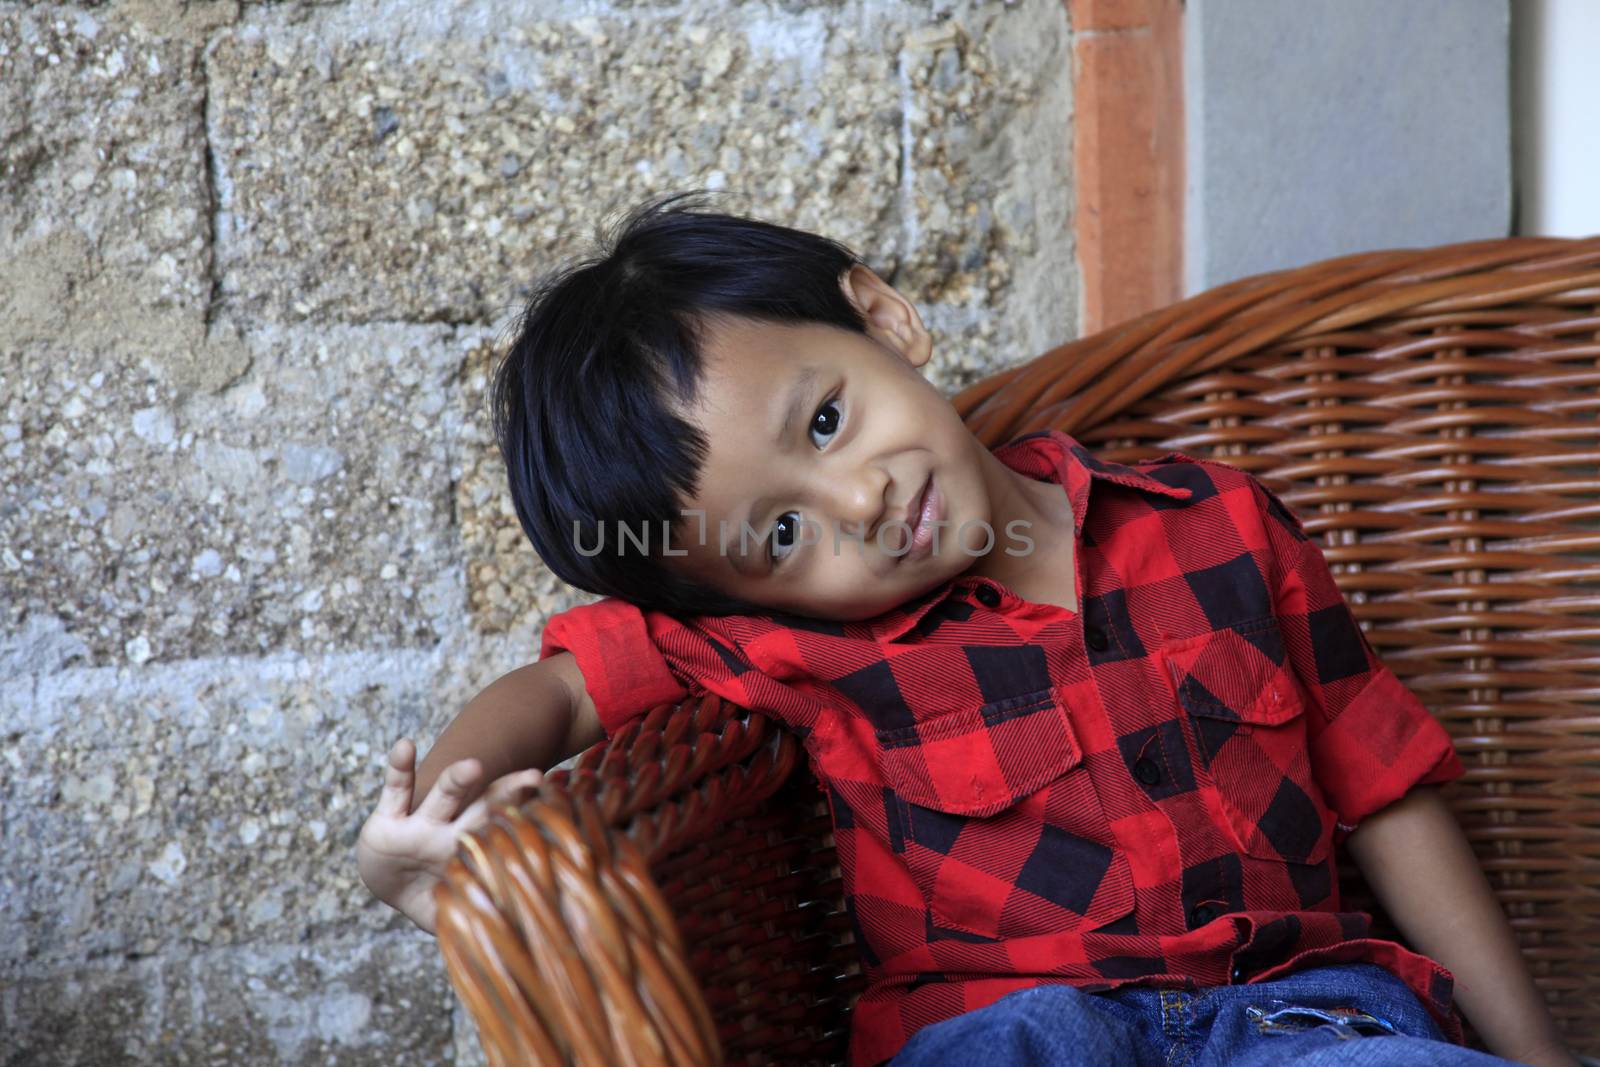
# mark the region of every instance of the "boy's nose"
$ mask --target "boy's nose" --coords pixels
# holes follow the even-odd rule
[[[837,474],[825,480],[823,487],[828,496],[830,509],[841,526],[841,532],[848,535],[870,536],[885,516],[887,505],[886,497],[889,479],[885,472],[870,467],[846,474]]]

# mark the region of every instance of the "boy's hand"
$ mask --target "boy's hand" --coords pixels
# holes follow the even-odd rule
[[[458,836],[486,825],[491,808],[502,803],[516,804],[527,797],[543,778],[536,768],[505,775],[483,789],[479,782],[483,768],[474,758],[447,765],[426,797],[412,810],[416,749],[409,738],[402,738],[390,749],[382,794],[376,808],[363,825],[357,844],[357,860],[362,879],[375,896],[401,912],[430,934],[435,932],[435,909],[432,893],[454,851]]]

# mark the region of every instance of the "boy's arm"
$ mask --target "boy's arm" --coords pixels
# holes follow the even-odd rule
[[[413,800],[421,801],[445,768],[467,758],[479,762],[479,781],[491,782],[504,775],[529,768],[544,770],[602,741],[604,732],[573,654],[560,653],[509,672],[475,696],[440,735],[417,769]]]
[[[356,847],[357,866],[363,880],[376,897],[405,914],[422,929],[434,932],[436,914],[432,892],[455,850],[458,837],[486,825],[493,805],[517,802],[539,782],[543,770],[601,740],[603,730],[572,655],[563,653],[509,673],[478,694],[444,731],[420,768],[414,768],[415,747],[404,737],[390,750],[383,789],[375,810],[364,823]]]
[[[1457,820],[1435,788],[1420,787],[1363,821],[1347,838],[1348,849],[1380,901],[1412,946],[1454,972],[1456,1000],[1494,1054],[1538,1067],[1577,1067],[1578,1062],[1567,1050],[1530,975],[1510,927]]]

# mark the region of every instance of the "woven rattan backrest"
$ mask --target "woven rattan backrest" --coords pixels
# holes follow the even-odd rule
[[[1376,650],[1450,730],[1469,772],[1450,794],[1559,1020],[1573,1038],[1600,1032],[1600,420],[1600,240],[1509,239],[1426,250],[1367,254],[1234,283],[1102,335],[1062,347],[1023,367],[978,384],[956,399],[970,426],[991,445],[1046,426],[1066,430],[1103,458],[1125,462],[1176,450],[1229,463],[1255,474],[1294,508],[1322,549]]]

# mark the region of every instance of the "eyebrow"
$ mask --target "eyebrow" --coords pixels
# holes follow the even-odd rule
[[[800,371],[789,393],[788,403],[782,423],[774,439],[775,444],[781,449],[789,436],[793,425],[800,412],[804,399],[811,391],[818,377],[818,368],[814,366],[807,366]]]

